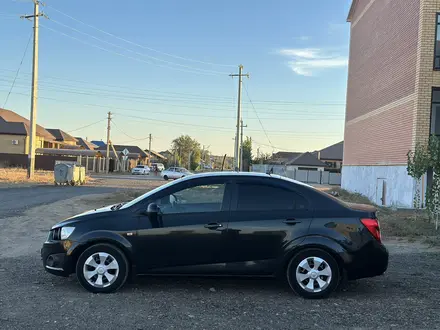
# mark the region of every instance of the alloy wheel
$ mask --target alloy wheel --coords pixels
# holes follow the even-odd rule
[[[303,290],[314,293],[318,293],[324,291],[330,284],[332,280],[332,270],[330,266],[324,259],[317,257],[307,257],[299,263],[296,269],[296,278],[297,282]]]
[[[115,282],[118,277],[119,273],[119,265],[117,261],[113,256],[108,253],[102,252],[97,252],[89,256],[85,262],[83,268],[83,273],[84,277],[88,283],[94,287],[99,288],[104,288],[109,286]]]

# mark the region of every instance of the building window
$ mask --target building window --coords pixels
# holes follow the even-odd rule
[[[434,69],[440,70],[440,13],[437,13],[436,18],[436,35],[435,50]]]
[[[440,88],[433,88],[432,95],[431,119],[431,123],[430,134],[440,136]]]

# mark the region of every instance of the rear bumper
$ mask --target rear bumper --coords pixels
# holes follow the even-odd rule
[[[67,255],[63,245],[63,241],[49,241],[44,243],[41,252],[41,257],[43,262],[43,266],[47,272],[55,275],[67,277],[74,272],[74,263],[71,257]]]
[[[389,257],[388,251],[384,245],[378,241],[374,240],[365,245],[362,249],[353,256],[352,262],[348,265],[346,267],[348,278],[349,280],[353,280],[363,278],[373,277],[378,276],[384,274],[388,267]]]

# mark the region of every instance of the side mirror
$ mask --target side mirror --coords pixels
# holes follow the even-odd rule
[[[155,203],[150,203],[147,208],[146,213],[146,214],[150,216],[151,215],[157,215],[160,211],[160,210],[159,206]]]

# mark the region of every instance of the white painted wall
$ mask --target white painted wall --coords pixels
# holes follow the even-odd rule
[[[386,206],[393,206],[407,208],[411,208],[413,204],[413,200],[415,185],[415,180],[408,175],[406,166],[345,166],[342,167],[342,178],[341,187],[346,190],[359,193],[366,196],[375,203],[377,199],[377,189],[378,179],[386,179]]]

